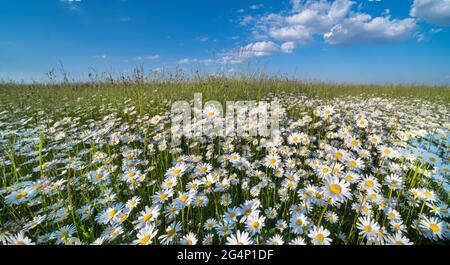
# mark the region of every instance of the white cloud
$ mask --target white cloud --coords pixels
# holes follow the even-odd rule
[[[251,43],[240,49],[240,55],[242,58],[261,57],[270,55],[275,52],[279,51],[279,47],[274,43],[270,41],[263,41],[259,42]]]
[[[288,47],[293,46],[288,51],[292,52],[292,49],[299,46],[312,43],[316,37],[322,38],[327,43],[333,45],[347,45],[363,43],[379,43],[402,40],[411,36],[416,28],[416,24],[415,19],[411,18],[400,19],[392,18],[389,12],[385,11],[382,16],[374,17],[361,11],[361,5],[356,5],[356,1],[346,0],[337,0],[331,1],[323,0],[319,1],[307,0],[291,0],[292,9],[288,12],[282,12],[278,14],[272,13],[259,17],[255,17],[240,24],[246,26],[251,25],[254,38],[267,41],[279,41],[283,43],[292,42]]]
[[[239,24],[243,26],[247,26],[248,25],[255,20],[254,19],[252,16],[249,15],[244,16],[240,21]]]
[[[416,24],[414,19],[410,18],[402,19],[403,20],[390,19],[390,17],[377,17],[373,18],[367,14],[358,14],[357,16],[349,18],[343,22],[334,26],[330,31],[324,34],[325,41],[330,44],[340,44],[347,45],[361,43],[380,43],[401,40],[412,36],[412,32],[416,29]]]
[[[281,45],[281,48],[282,52],[290,54],[291,53],[292,53],[295,48],[296,47],[295,42],[291,41],[287,42],[286,42]]]
[[[424,20],[430,23],[443,26],[450,26],[450,0],[414,0],[413,4],[410,11],[410,15]]]
[[[154,60],[158,60],[160,59],[160,55],[156,54],[154,55],[142,56],[136,57],[136,60],[146,60],[150,61]]]
[[[187,58],[182,58],[184,59],[180,59],[178,62],[178,64],[186,64],[190,62],[191,61]]]
[[[201,36],[199,40],[203,42],[205,42],[209,40],[210,39],[206,36],[203,36],[202,38]]]
[[[296,25],[292,26],[288,26],[279,28],[274,28],[270,30],[269,35],[271,37],[277,40],[288,41],[288,40],[292,41],[294,40],[304,44],[312,42],[313,39],[311,31],[307,27],[300,25]]]
[[[96,55],[94,56],[93,57],[93,58],[98,59],[106,59],[109,57],[106,55]]]
[[[81,11],[80,5],[82,1],[80,0],[60,0],[60,2],[67,4],[68,7],[70,11],[74,12],[78,12]]]
[[[250,6],[250,9],[255,10],[265,7],[264,6],[263,4],[254,4]]]
[[[216,63],[217,63],[217,61],[212,59],[199,59],[195,58],[191,59],[187,58],[183,58],[178,61],[178,64],[189,64],[194,63],[206,65],[210,65]]]

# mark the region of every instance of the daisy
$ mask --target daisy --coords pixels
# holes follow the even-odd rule
[[[277,220],[277,221],[275,225],[275,228],[281,232],[281,233],[287,228],[287,224],[285,220],[281,219]]]
[[[369,136],[368,139],[371,144],[376,145],[377,145],[381,143],[381,138],[377,135],[373,134]]]
[[[179,163],[173,167],[169,168],[165,174],[166,177],[177,177],[182,176],[187,169],[187,166],[183,163]]]
[[[216,220],[211,218],[209,219],[207,219],[203,226],[205,230],[209,231],[215,228],[218,224]]]
[[[327,212],[325,215],[325,219],[331,224],[333,224],[337,222],[339,218],[336,213],[332,212]]]
[[[389,174],[384,180],[385,184],[391,189],[394,190],[398,190],[403,188],[403,181],[401,177],[395,174]]]
[[[284,243],[282,236],[281,236],[278,234],[277,234],[273,236],[268,239],[267,244],[268,245],[283,245]]]
[[[434,240],[436,240],[444,237],[443,230],[444,224],[443,222],[439,222],[439,218],[433,217],[428,218],[424,216],[420,221],[420,228],[423,229],[424,237]]]
[[[292,133],[288,138],[288,143],[292,145],[296,145],[300,143],[301,141],[301,135],[298,133]]]
[[[135,227],[139,229],[151,223],[155,222],[160,214],[160,205],[156,205],[151,207],[145,206],[145,209],[139,213],[139,217],[135,222],[134,220]]]
[[[330,245],[330,244],[332,241],[333,240],[327,237],[330,235],[330,232],[322,227],[318,227],[314,226],[310,231],[308,234],[308,236],[311,240],[311,242],[315,245]]]
[[[224,236],[228,235],[232,233],[232,230],[234,223],[235,222],[229,221],[224,220],[223,222],[217,223],[216,229],[219,236]]]
[[[368,175],[361,179],[359,184],[359,188],[363,190],[366,190],[375,192],[379,192],[380,190],[381,185],[379,183],[377,179],[372,176]]]
[[[96,217],[96,221],[100,224],[103,224],[112,223],[122,210],[123,208],[123,204],[119,203],[118,203],[106,209],[102,212]]]
[[[333,106],[329,105],[322,107],[321,115],[324,117],[327,117],[332,115],[334,114],[334,110]]]
[[[361,118],[357,120],[356,123],[357,127],[362,128],[366,128],[368,126],[368,122],[365,118]]]
[[[306,243],[304,239],[300,237],[297,237],[295,238],[289,242],[289,245],[306,245]]]
[[[241,232],[238,230],[236,235],[234,235],[234,234],[227,237],[227,240],[226,245],[253,245],[253,241],[250,236],[250,234],[245,231]]]
[[[197,238],[195,234],[191,232],[189,232],[189,233],[181,238],[180,243],[183,245],[196,245],[197,243]]]
[[[105,241],[112,241],[116,239],[121,235],[125,232],[124,231],[123,227],[119,224],[114,224],[116,225],[112,225],[106,228],[101,235],[102,239],[103,237]]]
[[[331,198],[333,202],[344,202],[352,197],[349,188],[350,184],[344,180],[337,177],[330,177],[325,179],[323,191],[326,198]]]
[[[141,200],[141,198],[137,196],[133,196],[132,198],[127,201],[125,205],[126,207],[127,208],[131,210],[132,209],[136,208],[139,204]]]
[[[387,236],[387,240],[388,244],[393,245],[413,245],[413,243],[409,241],[410,240],[399,232],[397,232],[393,235],[389,235]]]
[[[364,162],[359,158],[355,159],[351,157],[350,156],[347,160],[346,166],[351,170],[356,170],[360,169],[364,167]]]
[[[369,240],[374,240],[377,235],[379,229],[379,225],[373,220],[369,217],[368,216],[364,217],[359,217],[358,220],[357,227],[360,231],[361,236],[362,235]]]
[[[138,231],[137,235],[137,239],[133,241],[133,244],[140,245],[148,245],[152,243],[152,240],[156,235],[158,231],[155,228],[153,224],[146,224]]]
[[[152,196],[152,199],[154,203],[164,203],[169,200],[169,198],[173,196],[173,190],[171,189],[166,189],[164,190],[163,190],[156,192],[156,194]]]
[[[264,163],[266,167],[274,169],[278,168],[278,167],[280,163],[280,157],[276,154],[270,154],[266,156],[264,160]]]
[[[89,174],[89,179],[92,183],[96,184],[110,180],[109,179],[109,171],[102,169],[97,169],[99,170],[91,171]]]
[[[167,245],[174,241],[174,240],[177,235],[177,234],[181,229],[181,223],[179,222],[175,223],[175,222],[171,224],[166,228],[166,233],[160,236],[159,238],[161,241],[161,243]]]
[[[387,158],[389,159],[394,157],[395,155],[395,153],[393,149],[386,146],[380,146],[378,149],[378,150],[380,154],[381,158]]]
[[[177,185],[178,181],[176,177],[175,176],[171,176],[164,180],[162,184],[161,183],[161,188],[164,189],[171,189],[175,187]]]
[[[6,241],[8,245],[35,245],[30,238],[29,238],[22,232],[20,232],[15,235],[8,236]]]
[[[209,173],[211,171],[212,167],[210,164],[206,163],[202,163],[198,165],[195,170],[195,173],[199,175],[205,175]]]
[[[67,225],[62,227],[57,231],[54,234],[54,239],[55,237],[57,241],[55,242],[58,244],[62,244],[66,243],[69,238],[76,232],[74,225],[70,224],[72,225]]]
[[[263,216],[259,216],[259,214],[258,213],[250,215],[247,219],[247,223],[246,227],[249,232],[253,234],[255,234],[259,233],[264,226],[264,223],[266,218]]]
[[[297,213],[293,215],[292,216],[290,220],[290,227],[293,231],[294,233],[298,234],[302,234],[307,228],[309,224],[309,222],[306,216],[302,213]]]

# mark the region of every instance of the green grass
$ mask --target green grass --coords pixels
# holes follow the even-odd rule
[[[203,94],[203,100],[217,100],[223,103],[228,100],[258,100],[269,94],[287,94],[295,96],[303,96],[327,99],[345,96],[351,96],[413,99],[424,101],[438,102],[448,107],[450,100],[450,86],[401,85],[389,84],[384,85],[358,84],[343,84],[313,83],[279,78],[255,77],[242,76],[233,78],[221,77],[205,77],[187,80],[164,80],[145,82],[141,82],[137,80],[127,81],[99,81],[87,83],[72,83],[28,84],[0,83],[0,102],[3,108],[29,107],[52,109],[61,105],[76,105],[84,104],[77,99],[82,98],[90,98],[89,104],[94,104],[98,101],[104,101],[105,97],[111,103],[128,98],[144,112],[156,110],[155,105],[148,102],[160,102],[164,100],[174,101],[179,100],[192,100],[194,93],[199,92]]]

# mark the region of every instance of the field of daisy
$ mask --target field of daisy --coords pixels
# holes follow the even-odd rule
[[[161,79],[108,80],[88,83],[0,84],[0,244],[202,244],[206,245],[287,244],[447,244],[450,238],[448,203],[450,187],[449,169],[450,87],[352,85],[311,83],[264,77],[208,77],[182,81],[175,77]],[[173,139],[171,103],[184,99],[192,104],[194,93],[202,93],[203,101],[214,100],[224,103],[231,100],[279,101],[280,135],[269,145],[260,136],[244,135],[178,137],[177,145]],[[194,127],[211,119],[224,119],[212,111],[194,121]]]

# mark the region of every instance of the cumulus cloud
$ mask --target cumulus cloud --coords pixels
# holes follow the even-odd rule
[[[83,0],[60,0],[60,2],[67,4],[70,11],[77,12],[81,11],[80,5],[82,1]]]
[[[255,10],[259,9],[264,7],[264,4],[254,4],[250,6],[250,9]]]
[[[93,58],[98,59],[108,59],[108,56],[106,55],[94,55]]]
[[[279,48],[274,42],[270,41],[263,41],[259,42],[251,43],[240,49],[240,56],[244,58],[259,57],[267,56],[270,55],[279,50]]]
[[[291,8],[290,12],[282,12],[278,14],[272,13],[246,20],[244,26],[251,25],[254,38],[259,40],[287,43],[285,47],[289,47],[289,49],[282,50],[291,52],[296,47],[313,43],[316,38],[321,38],[327,43],[333,45],[347,45],[363,43],[379,43],[402,40],[413,35],[415,29],[417,28],[415,19],[411,18],[400,19],[392,18],[389,12],[385,12],[380,16],[374,17],[361,11],[360,6],[355,1],[347,0],[322,1],[304,0],[291,0]]]
[[[388,17],[377,17],[373,18],[369,15],[365,14],[361,14],[336,25],[328,32],[324,34],[325,41],[330,44],[341,44],[346,45],[360,43],[380,43],[394,41],[404,39],[411,36],[412,32],[416,29],[416,24],[414,19],[410,18],[400,20],[392,19]]]
[[[187,58],[183,58],[178,61],[178,64],[189,64],[194,63],[206,65],[210,65],[216,63],[217,63],[217,61],[213,59],[199,59],[195,58],[191,59]]]
[[[450,26],[450,0],[414,0],[410,11],[410,15],[424,20],[430,23],[442,26]]]
[[[146,60],[150,61],[154,60],[158,60],[160,59],[160,55],[156,54],[154,55],[142,56],[136,57],[136,60]]]
[[[287,42],[286,42],[281,45],[281,48],[282,52],[287,53],[292,53],[292,52],[295,48],[296,47],[295,42],[291,41]]]

